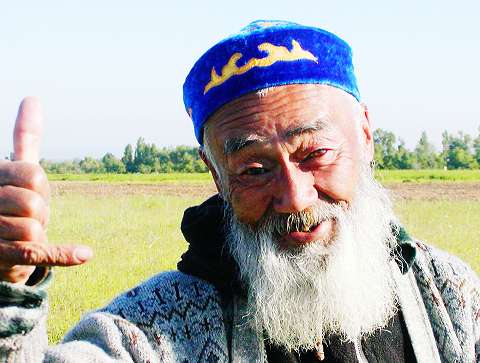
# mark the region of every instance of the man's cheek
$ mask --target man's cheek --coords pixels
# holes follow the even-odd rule
[[[315,182],[316,188],[321,196],[322,193],[324,196],[337,202],[342,201],[351,202],[354,197],[356,186],[358,183],[358,172],[356,172],[355,167],[343,164],[343,165],[334,166],[331,170],[327,172],[323,171],[315,173]]]
[[[263,216],[266,212],[271,201],[271,196],[256,191],[251,188],[247,189],[234,189],[230,195],[232,208],[238,220],[243,223],[251,225],[255,225]]]

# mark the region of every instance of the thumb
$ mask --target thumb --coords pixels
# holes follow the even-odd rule
[[[26,97],[20,105],[15,125],[13,137],[14,153],[14,160],[19,160],[34,163],[38,163],[40,146],[43,133],[43,119],[41,103],[36,97]]]

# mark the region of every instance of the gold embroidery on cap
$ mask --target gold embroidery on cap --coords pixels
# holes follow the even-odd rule
[[[270,27],[280,24],[277,22],[257,22],[255,25],[263,27]]]
[[[240,67],[236,66],[237,61],[244,56],[240,53],[235,53],[231,56],[226,65],[222,67],[221,76],[216,73],[215,67],[212,67],[211,74],[211,79],[204,88],[204,94],[206,94],[210,89],[220,85],[233,76],[243,74],[255,67],[268,67],[279,61],[286,61],[309,60],[313,61],[317,64],[317,58],[311,52],[304,50],[296,40],[292,40],[292,49],[290,50],[284,46],[276,46],[270,43],[266,42],[259,45],[258,49],[267,53],[268,55],[263,58],[252,58],[244,65]]]

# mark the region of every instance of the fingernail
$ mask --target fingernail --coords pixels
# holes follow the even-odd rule
[[[93,254],[92,250],[90,248],[86,248],[80,247],[82,248],[77,248],[75,251],[75,257],[78,261],[83,262],[84,262],[92,258]]]

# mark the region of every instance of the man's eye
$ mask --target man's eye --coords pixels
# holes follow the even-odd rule
[[[264,168],[260,167],[253,167],[255,168],[250,168],[246,170],[245,170],[243,174],[248,175],[254,176],[257,175],[261,175],[267,172],[268,171]]]
[[[312,159],[312,158],[324,156],[329,150],[330,149],[322,148],[317,150],[316,150],[308,155],[305,160]]]

